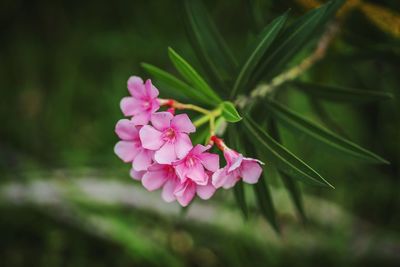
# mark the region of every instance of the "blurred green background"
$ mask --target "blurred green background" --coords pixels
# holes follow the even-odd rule
[[[119,100],[127,94],[126,80],[132,74],[148,77],[140,67],[140,62],[148,62],[172,72],[166,49],[170,45],[197,67],[198,63],[185,35],[178,1],[38,1],[4,0],[0,3],[1,38],[0,47],[0,228],[0,266],[352,266],[400,266],[400,104],[400,56],[399,21],[400,3],[394,0],[368,1],[385,9],[391,16],[384,16],[358,8],[348,13],[340,33],[324,59],[304,75],[313,81],[392,93],[395,100],[354,106],[334,103],[322,103],[340,129],[341,134],[392,162],[386,166],[365,164],[316,145],[305,136],[295,135],[282,129],[285,145],[318,170],[337,187],[333,190],[302,186],[309,223],[303,224],[298,219],[280,181],[271,174],[270,182],[283,236],[277,236],[267,223],[255,213],[244,223],[230,191],[221,191],[210,201],[196,201],[186,214],[182,214],[177,204],[163,204],[158,192],[148,193],[128,176],[129,166],[120,162],[112,151],[117,139],[114,133],[114,125],[122,116],[119,107]],[[251,7],[259,11],[258,19],[267,22],[292,7],[292,18],[304,14],[310,1],[234,0],[230,1],[205,1],[207,7],[235,54],[239,56],[248,42],[257,32]],[[319,123],[306,96],[294,90],[288,90],[284,96],[288,105],[303,115]],[[251,188],[246,187],[250,203],[254,202]]]

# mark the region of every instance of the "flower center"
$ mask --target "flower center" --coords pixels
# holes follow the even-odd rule
[[[170,128],[165,131],[164,130],[163,136],[163,140],[165,141],[174,142],[176,137],[176,133],[174,129]]]
[[[142,103],[142,107],[145,109],[150,109],[151,108],[151,104],[150,101],[143,101]]]
[[[197,162],[197,159],[195,157],[191,156],[189,156],[185,161],[185,163],[186,167],[191,168],[195,166]]]

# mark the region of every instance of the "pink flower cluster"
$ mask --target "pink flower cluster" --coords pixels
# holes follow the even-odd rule
[[[116,125],[115,132],[121,140],[115,145],[114,151],[123,161],[132,164],[131,175],[134,179],[140,180],[145,188],[150,191],[162,188],[162,198],[169,203],[176,200],[183,206],[187,206],[196,195],[203,199],[208,199],[213,195],[217,188],[231,188],[242,178],[245,183],[257,183],[262,171],[260,166],[261,162],[257,160],[244,157],[239,153],[227,147],[222,140],[214,136],[210,145],[204,146],[197,143],[194,147],[188,134],[195,132],[195,127],[186,113],[174,115],[174,108],[166,111],[159,111],[161,104],[158,98],[159,92],[149,79],[145,82],[139,77],[133,76],[128,79],[128,89],[131,96],[122,98],[120,105],[123,114],[131,119],[121,119]],[[227,163],[223,168],[219,168],[219,155],[208,152],[214,142],[222,150]]]

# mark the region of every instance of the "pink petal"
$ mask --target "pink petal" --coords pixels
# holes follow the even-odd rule
[[[262,172],[262,168],[261,167],[257,162],[253,161],[244,160],[241,166],[240,170],[243,181],[250,184],[254,184],[257,183],[260,177]]]
[[[159,170],[157,171],[149,171],[145,173],[142,179],[142,183],[145,188],[150,191],[152,191],[161,188],[167,180],[167,178],[169,177],[165,176],[165,172],[163,170]]]
[[[116,133],[120,139],[129,141],[130,140],[134,140],[138,138],[139,136],[138,131],[134,123],[127,119],[122,119],[118,121],[116,125],[115,130]]]
[[[172,127],[180,132],[191,133],[195,132],[196,131],[195,127],[192,123],[187,114],[179,114],[174,117],[171,122],[171,127]]]
[[[151,126],[149,125],[144,125],[139,132],[141,142],[143,147],[147,149],[154,150],[156,150],[160,148],[164,143],[162,139],[162,133]]]
[[[197,184],[202,185],[206,185],[208,181],[209,177],[206,173],[203,166],[200,164],[196,164],[196,165],[189,169],[186,175],[186,176],[192,180]]]
[[[225,181],[222,187],[225,189],[229,189],[233,187],[240,179],[240,177],[238,173],[236,172],[230,172],[226,177]]]
[[[176,197],[176,198],[181,205],[185,207],[186,206],[191,202],[195,195],[196,191],[196,185],[189,180],[186,180],[188,181],[184,183],[179,185],[176,189],[174,193]]]
[[[175,142],[175,151],[178,158],[180,159],[184,158],[193,147],[192,143],[188,135],[183,133],[178,133],[180,134],[177,134]]]
[[[243,161],[243,157],[242,154],[238,154],[238,156],[232,159],[234,160],[230,163],[230,166],[228,170],[228,172],[230,172],[236,170],[238,168],[239,168]]]
[[[130,171],[130,176],[135,180],[136,180],[140,181],[145,173],[145,171],[135,171],[132,167]]]
[[[128,141],[120,141],[115,145],[114,150],[115,154],[121,159],[125,162],[129,162],[133,161],[134,157],[137,155],[138,151],[136,146],[134,142]]]
[[[202,153],[212,147],[209,145],[205,146],[198,144],[190,151],[190,154],[197,155],[198,155]]]
[[[202,199],[206,200],[210,198],[215,193],[216,189],[212,184],[209,184],[205,185],[197,185],[196,192],[198,196]]]
[[[186,174],[188,170],[185,166],[185,164],[183,163],[181,164],[179,164],[175,166],[175,170],[177,175],[179,179],[183,182],[186,180]]]
[[[173,115],[169,112],[158,112],[151,115],[151,122],[154,128],[160,131],[166,130],[166,129],[170,127],[170,123],[173,117]]]
[[[175,179],[170,179],[168,180],[167,180],[163,187],[162,193],[162,197],[164,201],[169,202],[171,202],[175,200],[176,198],[174,194],[174,192],[176,188],[180,183]]]
[[[137,154],[132,163],[133,167],[136,171],[146,171],[148,167],[152,164],[152,159],[154,152],[149,150],[142,149],[142,151]]]
[[[159,94],[159,93],[158,89],[154,86],[153,87],[152,83],[150,79],[148,79],[145,84],[146,94],[148,98],[156,98]]]
[[[143,80],[139,77],[135,76],[131,76],[128,80],[127,84],[128,88],[129,91],[131,95],[138,99],[142,99],[146,97],[146,93],[144,83],[143,85]]]
[[[146,125],[148,124],[150,119],[151,113],[147,112],[143,112],[134,116],[131,120],[135,125]]]
[[[208,170],[214,172],[218,170],[219,168],[219,155],[205,152],[206,153],[202,153],[199,157],[204,167]]]
[[[176,161],[176,155],[175,151],[174,144],[167,142],[165,142],[165,143],[160,149],[156,151],[154,158],[157,163],[162,164],[171,164],[175,159]]]
[[[123,97],[120,103],[120,107],[122,111],[125,116],[132,116],[141,112],[142,111],[141,102],[141,101],[136,99],[132,97]]]
[[[222,187],[225,182],[227,178],[226,167],[219,169],[213,173],[212,178],[212,185],[217,188],[218,188]]]

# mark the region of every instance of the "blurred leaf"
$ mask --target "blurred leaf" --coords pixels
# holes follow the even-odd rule
[[[271,195],[269,188],[266,181],[267,175],[264,171],[263,173],[259,180],[257,184],[253,185],[254,190],[259,208],[262,214],[268,221],[276,232],[280,233],[280,229],[278,224],[276,220],[276,214]]]
[[[221,103],[222,113],[222,115],[226,121],[234,123],[240,121],[242,118],[232,103],[228,101],[225,101]]]
[[[227,45],[214,24],[202,2],[198,0],[187,0],[183,2],[187,27],[187,32],[190,38],[191,44],[194,47],[198,57],[208,75],[213,80],[217,82],[218,86],[224,89],[227,89],[226,81],[230,79],[235,71],[236,63]]]
[[[324,26],[327,21],[333,17],[336,11],[342,4],[343,0],[336,0],[323,5],[322,6],[307,13],[298,19],[282,32],[279,38],[274,43],[272,50],[266,57],[258,68],[254,76],[254,80],[259,80],[262,76],[266,74],[268,78],[273,77],[283,70],[287,63],[307,44],[312,41],[315,34]]]
[[[265,149],[265,153],[263,155],[266,159],[272,162],[277,165],[278,169],[306,183],[314,185],[334,187],[328,182],[318,173],[287,149],[276,141],[267,133],[258,126],[255,122],[248,118],[245,118],[243,121],[246,128],[249,134],[249,138],[255,146],[261,146]]]
[[[249,213],[248,215],[248,210],[246,202],[245,193],[243,183],[242,181],[239,181],[234,187],[233,189],[235,201],[240,208],[244,219],[248,219]],[[227,132],[227,136],[229,144],[234,148],[241,151],[242,147],[237,132],[235,125],[230,125]]]
[[[319,126],[313,122],[297,114],[286,107],[271,99],[266,108],[272,113],[270,114],[284,125],[292,129],[292,130],[296,130],[306,134],[340,151],[345,153],[362,159],[370,162],[381,163],[389,163],[379,156],[359,146],[348,140],[341,137],[330,131]]]
[[[266,26],[249,49],[249,53],[245,56],[245,60],[236,79],[233,89],[230,96],[235,97],[239,93],[243,91],[247,83],[253,72],[262,59],[265,53],[275,39],[282,28],[286,21],[288,16],[288,12],[273,20],[270,24]]]
[[[307,219],[305,213],[302,196],[299,185],[293,178],[286,174],[281,171],[279,171],[279,175],[281,178],[288,192],[298,214],[304,223]],[[270,130],[272,137],[276,139],[276,141],[280,143],[281,141],[280,135],[275,121],[272,119],[269,120],[268,129]]]
[[[211,101],[215,104],[221,103],[221,100],[217,94],[213,91],[200,75],[180,56],[171,48],[168,48],[169,56],[176,68],[179,72],[187,81],[189,83],[194,87],[200,91],[204,96],[209,97]]]
[[[198,91],[169,73],[159,68],[147,63],[142,63],[141,66],[149,73],[157,79],[169,86],[169,87],[179,91],[181,93],[190,99],[198,101],[205,104],[212,105],[214,104],[211,99],[198,92]]]
[[[297,81],[292,83],[295,87],[299,89],[305,93],[321,99],[340,102],[361,103],[375,101],[393,99],[393,95],[387,92],[383,92],[367,90],[361,90],[357,89],[347,88],[336,86],[326,85],[314,83],[302,82]]]

